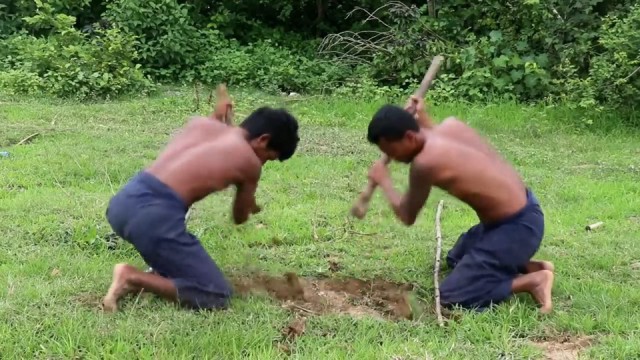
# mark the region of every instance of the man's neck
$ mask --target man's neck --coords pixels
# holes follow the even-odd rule
[[[418,148],[417,153],[420,153],[423,149],[427,142],[432,130],[424,128],[422,128],[418,134]]]

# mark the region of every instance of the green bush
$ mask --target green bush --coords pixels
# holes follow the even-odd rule
[[[190,15],[188,6],[180,3],[176,0],[117,0],[108,4],[104,17],[112,26],[136,37],[138,43],[137,47],[144,70],[155,78],[161,80],[178,81],[188,72],[198,65],[197,59],[199,51],[214,50],[203,48],[203,41],[209,45],[211,41],[210,33],[204,34],[196,28]]]
[[[232,86],[253,87],[272,92],[337,92],[354,96],[389,96],[414,90],[435,54],[443,54],[446,60],[429,94],[434,101],[470,101],[567,102],[584,108],[631,107],[640,100],[639,7],[636,0],[527,0],[517,1],[485,0],[482,6],[470,6],[467,0],[419,1],[346,0],[338,3],[326,0],[283,1],[125,0],[50,0],[44,7],[41,0],[14,0],[0,6],[0,83],[15,92],[45,91],[61,95],[101,96],[151,87],[144,74],[155,80],[171,83],[203,82],[209,84],[225,82]]]
[[[318,91],[334,86],[344,80],[349,72],[347,68],[338,64],[319,59],[310,58],[299,54],[292,50],[278,45],[268,40],[244,46],[231,42],[226,47],[203,53],[202,64],[199,68],[198,80],[210,84],[224,82],[233,86],[253,87],[272,92],[309,92]]]
[[[76,18],[61,14],[53,15],[49,5],[40,5],[35,16],[24,19],[32,27],[49,30],[49,35],[42,37],[36,37],[24,31],[0,41],[0,86],[5,92],[29,94],[46,93],[61,97],[88,98],[102,98],[131,93],[143,93],[153,88],[153,82],[143,75],[139,64],[135,64],[136,56],[133,38],[116,29],[98,29],[91,37],[73,28]]]

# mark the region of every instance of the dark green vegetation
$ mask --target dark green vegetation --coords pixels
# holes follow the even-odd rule
[[[640,100],[640,5],[630,0],[511,1],[488,0],[475,3],[462,0],[441,1],[319,0],[286,1],[118,0],[109,2],[102,0],[16,0],[0,6],[0,85],[5,91],[17,93],[45,93],[86,98],[106,97],[151,91],[157,83],[220,83],[271,92],[330,93],[364,97],[414,89],[434,55],[441,54],[448,60],[431,92],[434,100],[476,101],[564,102],[593,111],[602,110],[602,106],[621,107],[621,117],[634,119],[629,108]]]

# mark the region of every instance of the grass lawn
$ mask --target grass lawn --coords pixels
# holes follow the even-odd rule
[[[259,295],[234,299],[230,311],[197,313],[181,310],[152,296],[132,297],[122,303],[119,314],[102,314],[97,305],[110,283],[113,264],[123,262],[145,266],[129,245],[120,241],[114,246],[105,241],[111,231],[104,217],[107,201],[130,177],[148,163],[191,114],[208,112],[203,103],[197,112],[190,90],[172,90],[154,98],[85,105],[46,100],[4,99],[0,102],[0,150],[9,151],[10,157],[0,157],[0,353],[1,359],[127,359],[237,359],[303,358],[308,359],[534,359],[571,354],[580,346],[582,357],[598,359],[628,359],[640,357],[640,246],[640,135],[614,126],[604,131],[583,130],[568,110],[497,105],[484,107],[434,106],[435,118],[458,115],[478,129],[515,165],[539,198],[546,214],[546,237],[537,257],[552,261],[556,267],[553,314],[541,316],[529,296],[518,296],[488,313],[459,313],[443,328],[438,327],[433,312],[434,219],[437,202],[443,198],[443,257],[460,233],[477,222],[472,210],[441,191],[434,191],[414,227],[405,227],[395,219],[379,193],[373,198],[368,216],[362,221],[349,217],[349,208],[366,181],[367,166],[380,154],[365,141],[366,124],[381,101],[353,102],[348,99],[312,98],[302,102],[234,90],[237,121],[262,104],[290,107],[301,123],[300,151],[288,162],[267,164],[256,198],[264,210],[240,227],[231,222],[231,190],[212,196],[197,204],[189,224],[225,273],[237,275],[259,270],[277,277],[290,271],[307,278],[336,278],[379,279],[415,285],[417,297],[424,298],[426,311],[421,319],[391,321],[337,314],[308,315],[304,333],[290,340],[283,339],[282,330],[301,314],[285,309],[275,299]],[[397,188],[406,188],[406,166],[392,165]],[[588,234],[584,226],[602,220],[603,226]],[[39,135],[23,145],[13,145],[37,131]]]

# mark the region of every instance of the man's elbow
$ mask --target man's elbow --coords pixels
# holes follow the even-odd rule
[[[246,217],[234,217],[234,223],[235,225],[239,225],[243,224],[248,220],[248,216],[244,216]]]
[[[241,212],[243,213],[238,212],[234,212],[233,216],[233,220],[235,225],[240,225],[244,223],[248,220],[249,216],[249,213],[247,212]]]
[[[401,213],[400,215],[400,219],[402,223],[406,226],[411,226],[415,223],[416,219],[416,217],[406,213]]]
[[[415,218],[404,218],[406,219],[402,219],[402,223],[406,226],[410,226],[414,225],[414,224],[416,220]]]

